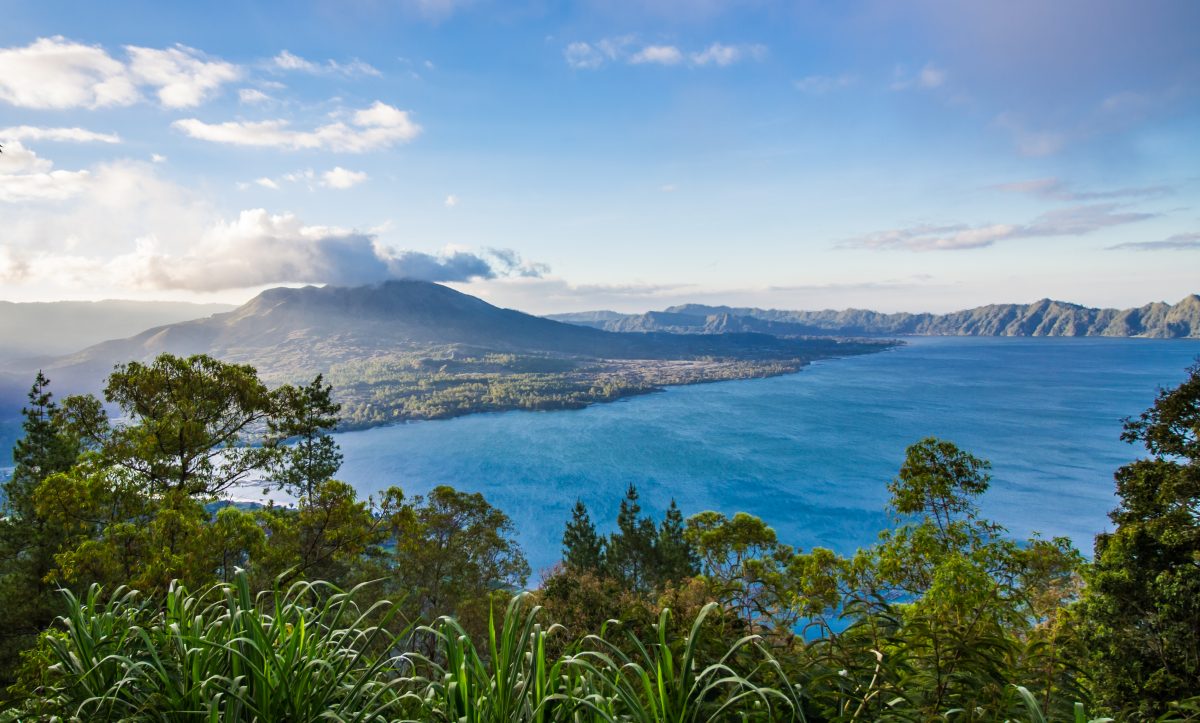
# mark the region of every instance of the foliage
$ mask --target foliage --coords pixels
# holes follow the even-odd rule
[[[102,438],[104,457],[129,473],[135,482],[144,486],[152,495],[174,490],[189,495],[209,496],[219,494],[246,478],[251,471],[267,467],[275,451],[269,447],[245,445],[257,425],[265,424],[275,409],[275,399],[250,366],[224,363],[202,354],[185,358],[162,354],[149,365],[133,362],[118,366],[109,378],[104,397],[119,407],[127,421],[115,426]]]
[[[982,515],[977,502],[989,487],[988,464],[945,440],[927,438],[912,445],[889,488],[894,522],[873,545],[845,558],[828,549],[799,550],[782,542],[765,520],[704,510],[686,519],[673,501],[659,522],[643,513],[636,487],[627,488],[613,531],[599,532],[579,501],[563,534],[563,562],[534,593],[519,593],[530,573],[510,519],[480,495],[442,486],[415,497],[394,486],[365,499],[334,477],[341,457],[330,436],[338,411],[325,380],[268,390],[251,369],[200,357],[163,356],[148,365],[124,365],[109,379],[108,398],[122,406],[123,418],[112,424],[92,396],[52,401],[44,375],[35,379],[0,532],[0,654],[22,661],[7,719],[258,720],[679,721],[692,720],[1087,720],[1086,709],[1130,720],[1200,720],[1200,524],[1199,369],[1126,428],[1125,439],[1143,443],[1151,456],[1117,470],[1116,531],[1098,537],[1092,566],[1063,538],[1018,540]],[[295,504],[253,508],[223,499],[232,485],[247,479],[276,483],[297,494]],[[451,358],[446,366],[550,364],[550,360]],[[673,630],[675,618],[694,621],[683,636]],[[0,671],[12,683],[14,663]]]
[[[480,494],[461,492],[447,486],[437,486],[426,495],[408,500],[397,487],[385,491],[381,508],[391,558],[388,565],[390,586],[405,596],[406,606],[414,618],[432,620],[444,614],[453,615],[477,635],[484,629],[493,596],[505,598],[510,590],[523,586],[531,571],[523,553],[512,538],[514,527],[507,515],[489,504]]]
[[[120,587],[106,597],[96,585],[81,599],[67,593],[68,609],[62,633],[47,637],[54,664],[46,672],[42,693],[17,715],[96,721],[207,720],[305,721],[326,718],[349,721],[390,721],[401,703],[391,676],[396,658],[388,652],[403,638],[407,626],[396,624],[396,608],[382,601],[363,609],[354,601],[360,590],[342,591],[326,583],[301,582],[269,594],[252,595],[247,576],[239,573],[233,580],[194,595],[181,585],[172,585],[161,608],[132,590]]]
[[[324,383],[323,375],[317,375],[311,383],[301,387],[283,386],[276,393],[276,416],[268,421],[269,437],[278,440],[289,440],[294,443],[283,451],[273,462],[271,477],[281,488],[297,498],[311,497],[317,485],[331,480],[340,466],[342,457],[329,433],[338,424],[341,405],[331,401],[332,387]]]
[[[1167,712],[1170,703],[1200,691],[1200,441],[1200,366],[1190,367],[1188,379],[1176,389],[1161,391],[1154,405],[1136,420],[1126,420],[1124,440],[1142,443],[1151,456],[1121,467],[1116,474],[1119,505],[1110,515],[1116,531],[1096,537],[1094,564],[1083,603],[1087,642],[1097,697],[1107,710],[1129,720],[1149,720]]]

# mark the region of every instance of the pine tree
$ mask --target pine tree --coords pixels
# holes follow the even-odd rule
[[[591,521],[586,507],[580,499],[576,501],[571,518],[567,525],[562,538],[564,566],[573,571],[599,574],[603,571],[605,559],[604,541],[597,535],[596,529]]]
[[[293,444],[284,447],[272,470],[272,477],[281,488],[300,498],[310,498],[318,485],[331,479],[340,467],[343,458],[337,444],[328,433],[338,425],[341,405],[332,401],[331,386],[324,383],[322,375],[318,375],[311,383],[302,387],[285,386],[279,390],[278,417],[270,422],[270,433],[279,441],[294,440]]]
[[[50,381],[40,369],[28,394],[29,406],[22,409],[24,437],[16,442],[12,454],[15,465],[11,479],[4,485],[7,513],[19,519],[32,519],[34,515],[32,492],[44,478],[53,473],[67,471],[74,462],[79,449],[64,435],[60,434],[55,425],[55,417],[58,409],[48,388]]]
[[[697,556],[684,534],[684,520],[675,500],[673,499],[659,527],[655,546],[656,578],[656,586],[661,590],[666,584],[697,575],[699,571]]]
[[[55,590],[57,586],[45,579],[54,568],[54,557],[63,539],[62,531],[37,514],[34,498],[35,489],[48,476],[68,470],[75,463],[80,445],[68,435],[61,432],[57,423],[58,409],[49,390],[49,379],[39,370],[28,396],[29,405],[22,410],[24,435],[13,448],[14,470],[4,489],[6,499],[0,519],[0,613],[0,688],[11,682],[20,651],[32,646],[39,632],[50,625],[58,613],[61,600]]]
[[[628,589],[646,593],[652,589],[653,575],[656,568],[655,555],[656,530],[652,519],[639,517],[641,510],[638,500],[639,496],[635,487],[631,483],[621,503],[617,519],[618,531],[611,536],[607,548],[606,566],[611,576],[622,583]]]

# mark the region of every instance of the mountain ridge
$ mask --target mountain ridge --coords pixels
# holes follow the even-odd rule
[[[1162,338],[1200,338],[1200,295],[1192,294],[1173,305],[1161,301],[1127,309],[1095,308],[1046,298],[1027,304],[992,304],[944,314],[899,312],[887,313],[863,309],[800,311],[692,304],[684,304],[638,314],[593,311],[550,315],[546,318],[612,331],[667,331],[675,333],[710,334],[737,332],[755,332],[787,337],[825,335],[858,336],[1096,336]]]

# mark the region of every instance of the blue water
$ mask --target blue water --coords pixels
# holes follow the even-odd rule
[[[792,376],[691,386],[574,411],[499,413],[393,426],[337,435],[346,459],[339,476],[366,494],[394,484],[415,495],[441,483],[480,493],[512,517],[535,574],[557,562],[563,526],[576,499],[582,499],[603,531],[613,528],[618,501],[629,483],[638,486],[645,508],[659,514],[674,497],[686,516],[707,509],[750,512],[769,521],[784,542],[807,548],[822,545],[846,553],[871,542],[888,520],[886,483],[895,475],[908,445],[928,435],[943,437],[992,462],[993,483],[981,502],[985,515],[1006,525],[1014,535],[1067,535],[1089,554],[1094,534],[1108,528],[1107,512],[1114,504],[1112,471],[1137,456],[1139,449],[1119,441],[1122,417],[1138,414],[1153,402],[1158,387],[1177,385],[1200,350],[1197,340],[957,338],[916,338],[906,346],[880,354],[818,362]]]

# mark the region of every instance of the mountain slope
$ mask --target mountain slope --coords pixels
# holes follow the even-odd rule
[[[106,369],[120,361],[149,359],[163,351],[178,354],[210,353],[226,360],[254,364],[267,374],[328,369],[334,363],[432,346],[463,345],[485,350],[624,359],[681,359],[703,356],[738,358],[790,358],[808,353],[816,346],[754,333],[708,338],[661,333],[621,334],[560,322],[498,307],[441,285],[419,281],[390,281],[371,286],[282,288],[268,290],[233,311],[206,318],[152,328],[130,338],[106,341],[59,360],[53,367],[64,369]]]
[[[1029,304],[997,304],[946,314],[883,313],[860,309],[809,311],[796,311],[689,304],[670,307],[664,311],[612,316],[612,312],[588,312],[554,315],[547,318],[614,331],[664,331],[699,334],[728,333],[761,333],[785,336],[834,335],[872,336],[919,335],[1006,336],[1102,336],[1168,338],[1200,338],[1200,296],[1190,295],[1174,305],[1155,303],[1132,309],[1100,309],[1046,299]]]
[[[793,372],[815,359],[881,351],[892,344],[881,342],[847,342],[834,339],[788,339],[761,333],[712,334],[618,333],[559,322],[501,308],[435,283],[414,281],[391,281],[371,286],[282,288],[268,290],[237,309],[206,318],[152,328],[129,338],[106,341],[59,359],[47,368],[57,393],[98,390],[113,365],[133,360],[146,361],[164,352],[180,355],[206,353],[226,361],[251,364],[271,383],[306,381],[321,372],[333,384],[348,425],[363,426],[398,420],[447,417],[478,411],[569,408],[657,390],[664,385],[759,377]]]
[[[0,364],[22,359],[62,355],[104,340],[131,335],[150,327],[204,317],[235,308],[226,304],[196,304],[180,302],[151,302],[115,300],[92,302],[70,301],[21,303],[0,301],[0,360]]]

